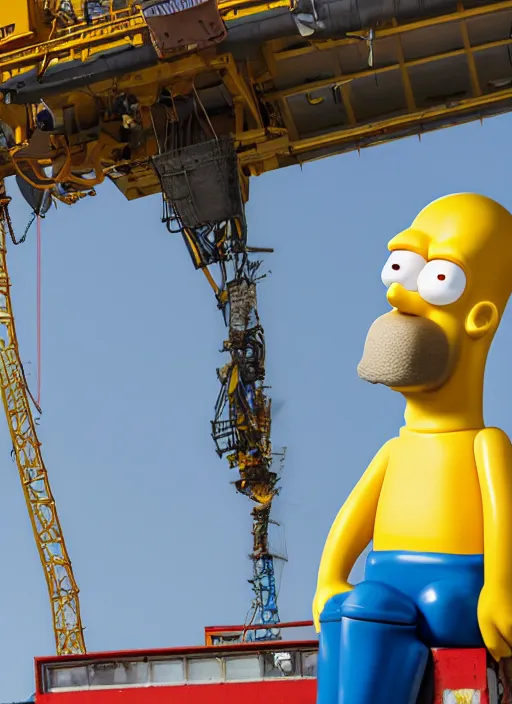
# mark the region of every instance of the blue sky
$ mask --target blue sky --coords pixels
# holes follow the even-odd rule
[[[159,196],[128,204],[112,185],[105,184],[96,197],[71,208],[52,210],[43,223],[43,364],[40,439],[81,595],[88,650],[146,648],[201,643],[203,625],[243,622],[250,600],[250,504],[230,487],[226,464],[215,456],[209,432],[218,387],[215,371],[225,330],[205,278],[193,269],[184,244],[161,225]],[[248,217],[251,243],[276,248],[265,264],[273,273],[260,284],[259,308],[267,339],[268,378],[274,399],[285,402],[274,424],[273,443],[289,447],[276,515],[285,525],[289,561],[283,573],[279,597],[282,620],[309,618],[321,548],[336,512],[380,445],[397,431],[403,420],[403,399],[384,388],[373,387],[357,379],[356,368],[369,324],[388,308],[380,278],[388,240],[433,198],[455,191],[480,191],[512,209],[511,171],[505,155],[512,119],[506,116],[379,147],[265,175],[252,181]],[[54,643],[45,585],[33,540],[5,422],[0,424],[0,547],[2,558],[0,589],[0,702],[19,700],[33,692],[33,656],[53,653]],[[8,249],[15,312],[22,356],[33,388],[36,383],[36,244],[34,227],[23,246]],[[486,422],[512,432],[512,319],[508,312],[491,352],[486,384]],[[11,184],[11,214],[20,235],[30,212]]]

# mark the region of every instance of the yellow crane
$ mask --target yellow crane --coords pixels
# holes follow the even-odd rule
[[[79,591],[74,578],[47,473],[42,456],[31,407],[28,388],[19,352],[11,300],[6,251],[6,235],[11,226],[8,211],[9,200],[2,181],[0,185],[0,375],[1,393],[23,491],[46,581],[50,598],[57,653],[64,654],[85,653],[85,646],[78,597]]]
[[[108,178],[128,200],[162,192],[165,222],[171,231],[181,233],[194,263],[208,278],[230,332],[223,349],[231,359],[218,373],[221,388],[211,429],[218,451],[239,474],[234,486],[254,502],[253,583],[261,622],[278,623],[271,551],[267,533],[272,501],[278,490],[278,476],[271,468],[271,406],[265,391],[265,342],[256,307],[257,266],[251,260],[245,213],[250,177],[270,171],[512,110],[512,0],[403,0],[399,3],[368,3],[354,0],[82,0],[17,0],[0,4],[0,180],[13,176],[36,214],[55,200],[74,205]],[[15,337],[5,266],[6,195],[2,195],[2,320],[7,333],[0,357],[3,396],[20,473],[52,601],[58,652],[81,652],[84,647],[76,588],[40,453]],[[209,270],[220,267],[220,285]]]

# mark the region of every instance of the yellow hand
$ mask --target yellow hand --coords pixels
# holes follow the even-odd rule
[[[509,657],[512,653],[512,600],[510,591],[485,585],[480,595],[478,606],[478,619],[480,628],[486,647],[496,661]]]
[[[320,633],[320,616],[327,602],[335,595],[349,591],[353,589],[352,585],[351,585],[346,582],[338,581],[340,582],[331,582],[318,586],[313,603],[313,618],[316,632]]]

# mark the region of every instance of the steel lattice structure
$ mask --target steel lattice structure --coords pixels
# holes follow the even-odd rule
[[[235,275],[218,294],[223,301],[225,291],[225,304],[221,304],[225,314],[229,335],[223,349],[230,354],[230,361],[217,373],[222,387],[217,401],[215,419],[212,423],[212,434],[219,456],[226,455],[230,469],[238,471],[238,480],[234,482],[236,489],[256,504],[252,512],[253,549],[251,555],[253,574],[251,581],[254,597],[249,623],[268,626],[279,622],[274,562],[269,546],[268,531],[272,501],[279,491],[277,474],[272,470],[271,417],[271,403],[266,394],[265,381],[265,340],[257,309],[256,285],[259,262],[251,262],[247,256],[247,250],[244,246],[234,258],[242,256],[244,262],[240,268],[235,265]],[[279,628],[260,632],[251,630],[246,636],[255,639],[280,638]]]
[[[32,413],[26,380],[19,352],[11,300],[6,251],[6,234],[10,224],[7,208],[11,199],[6,196],[4,184],[0,183],[0,375],[1,393],[23,491],[38,551],[43,568],[52,607],[52,615],[57,654],[78,654],[86,652],[78,598],[79,591],[75,580],[44,463]]]

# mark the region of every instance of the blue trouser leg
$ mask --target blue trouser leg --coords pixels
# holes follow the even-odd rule
[[[332,599],[322,629],[318,670],[318,704],[366,704],[372,701],[397,704],[415,704],[419,692],[428,657],[428,648],[418,640],[416,625],[418,614],[415,604],[410,598],[393,588],[381,583],[367,581],[358,585],[336,605]],[[331,618],[336,606],[341,621]]]
[[[341,607],[349,592],[333,596],[326,604],[320,618],[321,628],[319,638],[319,649],[317,671],[317,704],[338,704],[341,631]]]
[[[480,593],[484,583],[484,564],[482,555],[456,555],[432,553],[392,552],[370,552],[366,567],[366,580],[387,584],[412,598],[419,612],[418,628],[419,638],[429,647],[484,647],[477,618],[477,608]]]
[[[418,640],[415,626],[406,626],[399,624],[388,624],[342,618],[342,636],[340,658],[340,668],[342,673],[339,689],[338,704],[367,704],[372,701],[384,704],[416,704],[426,666],[429,652],[428,648]]]

